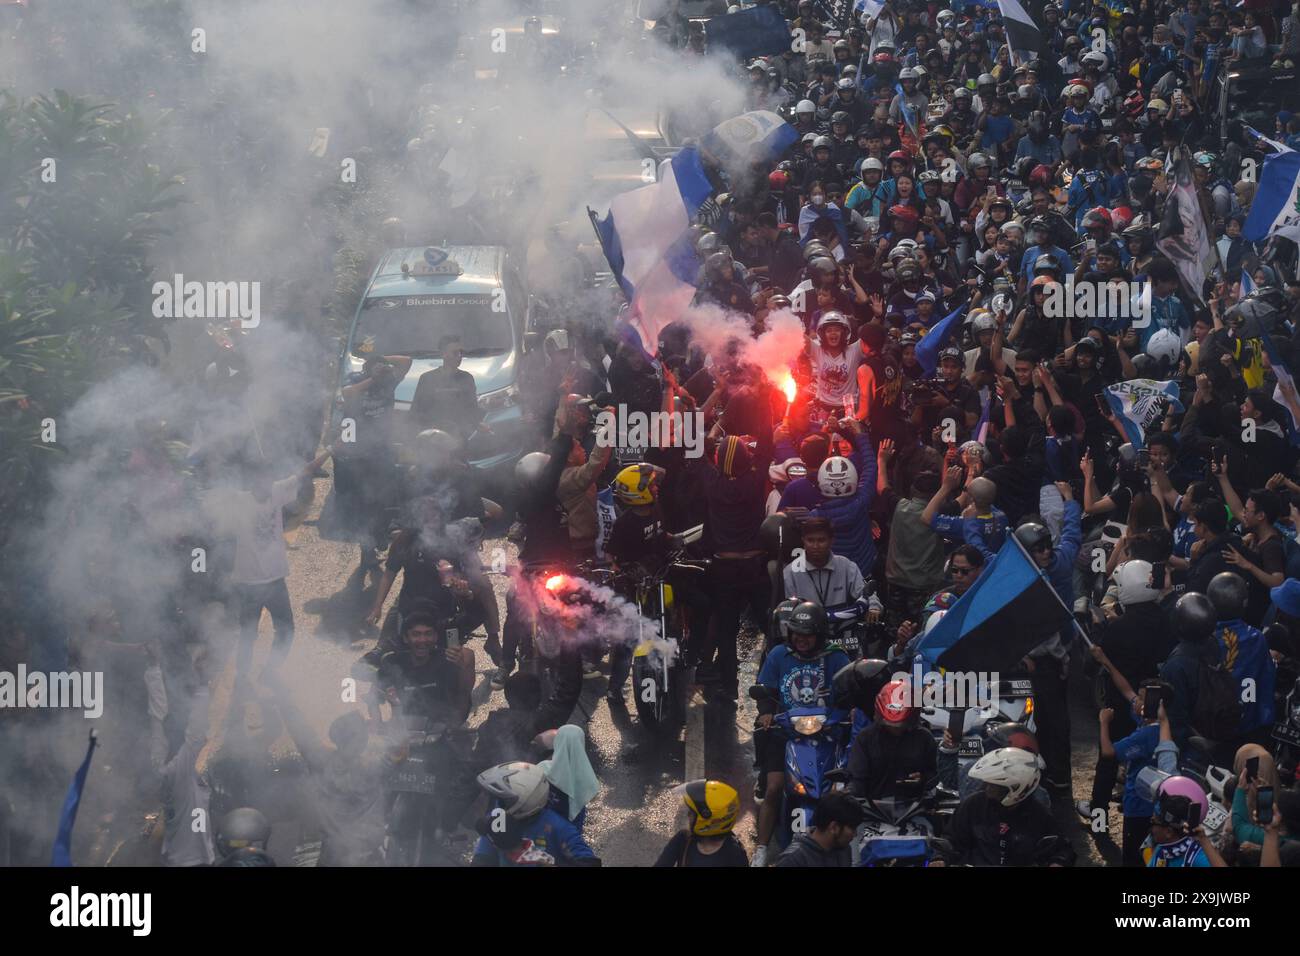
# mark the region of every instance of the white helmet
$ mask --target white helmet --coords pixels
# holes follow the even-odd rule
[[[1091,50],[1082,56],[1081,61],[1084,65],[1093,66],[1100,70],[1104,70],[1108,62],[1108,58],[1106,54],[1095,50]]]
[[[779,463],[773,462],[769,467],[769,480],[775,485],[785,484],[798,478],[806,477],[808,467],[799,457],[793,457]]]
[[[905,239],[900,241],[890,252],[887,258],[891,261],[904,258],[914,258],[917,246],[915,240]]]
[[[1155,601],[1161,592],[1151,587],[1152,565],[1145,560],[1129,560],[1119,565],[1116,569],[1114,575],[1119,603],[1125,607],[1137,604]]]
[[[976,334],[985,331],[991,331],[996,329],[996,320],[992,312],[985,310],[981,310],[976,314],[972,320],[972,331]]]
[[[932,612],[925,625],[923,634],[927,636],[936,628],[938,624],[944,617],[948,611],[947,609],[940,609]]]
[[[980,87],[990,85],[997,86],[997,80],[995,76],[990,73],[983,73],[978,76],[976,83],[977,87]]]
[[[918,75],[916,69],[909,67],[905,67],[899,72],[899,80],[914,80],[918,79]]]
[[[936,15],[936,19],[940,26],[955,19],[955,13],[949,9],[942,9]]]
[[[816,331],[820,333],[825,328],[831,325],[839,325],[847,330],[851,331],[851,325],[845,316],[837,310],[827,310],[820,318],[817,324]]]
[[[868,157],[862,161],[860,170],[863,175],[869,170],[875,170],[883,172],[884,168],[880,159],[872,157]]]
[[[1181,338],[1177,333],[1170,329],[1162,328],[1153,334],[1146,348],[1146,354],[1159,361],[1165,361],[1171,366],[1177,362],[1182,349]]]
[[[811,100],[805,99],[798,102],[794,112],[797,114],[815,114],[816,110],[815,104]]]
[[[1008,747],[995,750],[981,757],[970,769],[969,776],[973,779],[1005,788],[1007,792],[1000,802],[1007,807],[1015,806],[1031,794],[1037,787],[1041,778],[1041,762],[1039,756],[1019,748]]]
[[[818,487],[823,496],[829,498],[849,497],[855,494],[858,488],[858,476],[856,467],[849,459],[841,456],[831,456],[824,461],[819,468],[817,478]]]
[[[477,784],[502,806],[509,817],[516,819],[527,819],[542,811],[547,805],[549,794],[549,784],[542,768],[537,765],[520,761],[498,764],[478,774]]]

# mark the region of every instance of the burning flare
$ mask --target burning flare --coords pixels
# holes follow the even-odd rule
[[[544,587],[549,591],[553,593],[557,592],[563,585],[566,577],[562,574],[556,574],[546,579]]]
[[[797,395],[798,387],[795,379],[791,372],[786,370],[781,381],[780,387],[786,398],[788,403],[793,403]]]

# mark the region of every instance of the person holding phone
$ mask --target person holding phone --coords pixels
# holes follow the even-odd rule
[[[1117,763],[1123,761],[1127,770],[1121,807],[1123,816],[1122,857],[1124,866],[1142,866],[1141,848],[1151,833],[1151,823],[1156,807],[1139,792],[1137,784],[1139,771],[1152,765],[1167,773],[1177,773],[1177,751],[1163,699],[1172,694],[1172,688],[1156,677],[1144,680],[1139,693],[1131,696],[1131,713],[1138,726],[1136,731],[1112,743],[1111,727],[1117,711],[1109,706],[1099,711],[1099,728],[1101,759]],[[1095,810],[1089,806],[1087,814],[1088,820],[1095,819]],[[1078,810],[1084,812],[1081,800]]]
[[[1233,835],[1240,851],[1257,852],[1264,843],[1265,829],[1272,819],[1279,790],[1279,777],[1274,759],[1267,749],[1256,744],[1245,744],[1237,751],[1233,765],[1237,783],[1232,800],[1231,822]],[[1284,841],[1300,840],[1300,832],[1291,832],[1288,827],[1288,832],[1280,838]]]

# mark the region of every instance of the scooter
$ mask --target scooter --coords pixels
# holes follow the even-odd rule
[[[782,795],[783,805],[777,837],[781,847],[787,845],[793,834],[811,832],[816,803],[823,795],[843,784],[845,776],[831,771],[846,768],[849,754],[849,711],[815,706],[787,710],[774,715],[773,730],[786,738],[784,754],[785,787]],[[757,701],[778,699],[776,690],[758,685],[750,689],[750,697]],[[767,794],[767,799],[775,799],[775,794]]]
[[[903,798],[859,799],[866,818],[854,838],[853,857],[856,866],[868,867],[882,865],[882,861],[917,855],[915,843],[919,841],[930,855],[940,848],[934,844],[960,801],[956,793],[945,788],[938,788],[910,800]],[[924,865],[934,856],[926,855],[921,863],[911,865]]]
[[[450,754],[445,750],[449,730],[447,726],[423,717],[411,715],[394,722],[404,727],[407,741],[406,757],[391,770],[385,789],[389,793],[388,824],[383,849],[384,859],[392,866],[425,866],[434,864],[441,843],[439,825]]]
[[[1034,706],[1032,681],[1026,678],[997,681],[988,691],[989,706],[980,708],[970,707],[961,712],[961,741],[959,745],[959,759],[964,766],[979,759],[984,753],[985,728],[987,724],[1012,722],[1024,724],[1031,731],[1035,730],[1033,715]],[[924,707],[921,713],[922,722],[936,738],[942,738],[944,731],[954,731],[956,709],[951,710],[938,707]]]

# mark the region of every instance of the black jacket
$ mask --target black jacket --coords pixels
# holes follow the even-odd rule
[[[828,851],[823,849],[813,838],[811,834],[806,833],[795,836],[791,843],[778,859],[775,866],[780,867],[851,867],[851,852],[848,847],[838,850]]]
[[[977,792],[963,800],[955,812],[946,834],[962,863],[977,866],[1025,866],[1057,864],[1072,865],[1076,855],[1050,811],[1037,800],[1027,798],[1012,807],[1005,807],[982,792]],[[1040,841],[1047,836],[1057,836],[1059,840],[1054,849],[1043,858],[1039,858],[1037,848]]]
[[[937,745],[933,736],[924,729],[914,728],[901,735],[895,735],[878,723],[874,723],[858,734],[852,745],[848,767],[851,779],[850,791],[855,796],[877,799],[895,797],[898,782],[917,772],[921,773],[922,783],[913,789],[910,785],[907,792],[919,794],[937,778]]]

